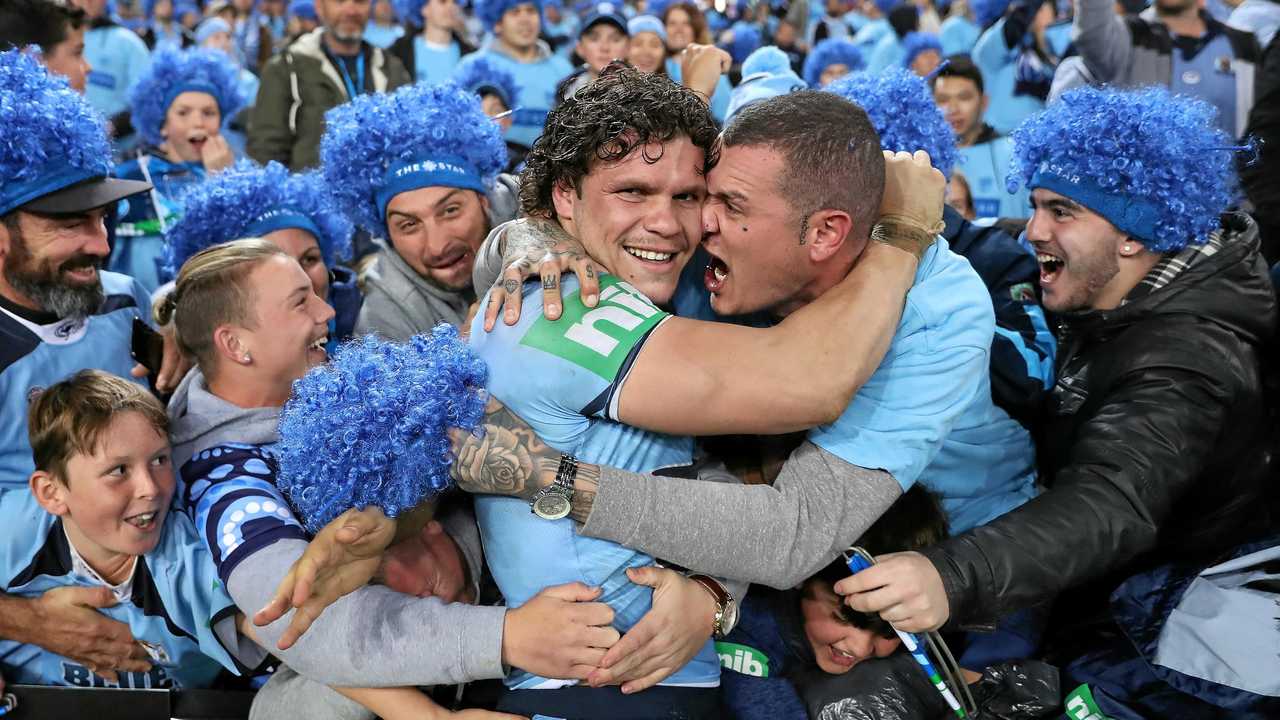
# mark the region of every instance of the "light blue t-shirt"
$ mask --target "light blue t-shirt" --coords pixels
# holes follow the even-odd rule
[[[1008,193],[1006,178],[1009,172],[1013,148],[1011,140],[1006,137],[999,137],[991,141],[957,149],[958,153],[956,168],[962,172],[969,185],[976,216],[980,218],[1027,218],[1031,216],[1030,191],[1022,184],[1015,193]]]
[[[989,352],[996,324],[988,290],[966,259],[950,251],[946,241],[939,237],[921,260],[898,327],[885,359],[836,422],[811,430],[808,437],[815,444],[855,465],[890,472],[905,490],[918,482],[940,495],[953,535],[981,525],[1021,505],[1035,495],[1034,447],[1028,431],[992,403],[989,373]]]
[[[710,108],[713,116],[719,124],[724,122],[727,114],[733,88],[727,77],[721,75],[713,92],[710,104]],[[666,71],[671,80],[677,84],[682,83],[682,70],[680,64],[675,59],[669,58],[665,61]]]
[[[617,422],[617,402],[628,370],[650,332],[669,317],[630,284],[602,275],[600,300],[597,308],[585,308],[579,296],[577,278],[566,278],[562,289],[565,302],[561,320],[551,321],[542,316],[540,285],[526,283],[522,316],[514,328],[499,323],[492,332],[484,333],[480,316],[473,324],[470,345],[489,366],[489,392],[523,419],[552,447],[591,463],[605,464],[638,472],[688,466],[692,461],[693,439],[646,431]],[[549,522],[534,515],[525,499],[478,495],[474,501],[488,565],[510,608],[519,607],[546,587],[575,581],[603,588],[602,598],[615,612],[614,626],[622,633],[630,629],[652,606],[652,589],[631,583],[624,570],[653,563],[651,556],[614,543],[579,535],[571,517]],[[661,684],[712,688],[719,684],[719,661],[710,638],[695,658]],[[518,689],[562,687],[572,682],[542,678],[516,668],[506,679],[507,686]]]
[[[26,489],[28,478],[34,469],[27,424],[28,403],[33,394],[84,369],[97,369],[133,380],[129,373],[137,362],[130,355],[134,318],[151,323],[149,294],[132,278],[111,272],[100,272],[105,299],[95,314],[83,319],[64,319],[41,325],[29,321],[0,308],[0,489],[13,488]],[[22,527],[0,517],[0,528]]]
[[[891,25],[886,18],[877,18],[868,22],[855,33],[852,41],[867,53],[885,34],[894,32]]]
[[[870,74],[877,74],[889,67],[900,67],[905,57],[905,48],[895,32],[889,32],[881,35],[872,48],[867,58],[867,65],[864,71]]]
[[[939,29],[939,40],[943,50],[942,54],[944,58],[957,54],[969,54],[981,33],[981,28],[973,21],[962,15],[952,15],[942,22]]]
[[[1019,48],[1009,48],[1005,43],[1003,32],[1005,20],[1002,18],[984,32],[974,45],[971,55],[974,62],[982,73],[986,94],[991,98],[983,119],[1001,134],[1010,134],[1025,118],[1045,108],[1042,98],[1027,94],[1015,95],[1017,66],[1016,61],[1020,52]]]
[[[446,46],[442,48],[428,44],[420,33],[414,39],[415,78],[417,82],[425,82],[431,84],[438,84],[446,81],[451,77],[461,57],[460,49],[456,41],[452,41]]]
[[[405,28],[397,24],[389,27],[380,25],[370,20],[366,26],[363,36],[364,40],[372,45],[386,50],[398,39],[404,35]]]
[[[101,614],[128,625],[131,633],[147,649],[152,668],[146,672],[119,672],[119,683],[108,682],[81,664],[37,646],[0,639],[0,670],[7,682],[80,687],[150,689],[207,688],[223,668],[239,674],[264,659],[266,653],[247,645],[242,651],[235,624],[236,607],[218,579],[212,562],[188,517],[171,509],[166,516],[157,547],[137,559],[130,594],[113,607],[97,609]],[[0,535],[0,592],[21,597],[38,597],[55,587],[104,587],[102,582],[77,570],[62,520],[43,510],[26,487],[0,490],[0,514],[8,529]]]
[[[91,67],[86,84],[85,99],[108,119],[130,107],[129,92],[150,66],[150,54],[143,40],[136,33],[117,25],[89,29],[85,34],[85,44],[84,57]]]
[[[574,71],[572,67],[564,57],[547,53],[535,62],[520,62],[501,52],[487,47],[477,52],[478,56],[487,58],[513,75],[519,90],[512,126],[504,138],[530,148],[541,134],[548,114],[554,105],[558,83]]]

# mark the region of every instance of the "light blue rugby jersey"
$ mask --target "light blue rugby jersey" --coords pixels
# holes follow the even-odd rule
[[[811,429],[807,439],[851,464],[890,472],[905,490],[918,482],[939,495],[953,534],[984,524],[1035,496],[1034,447],[1029,432],[992,402],[988,360],[996,322],[989,292],[966,258],[953,252],[940,236],[921,260],[900,321],[885,359],[834,423]],[[700,249],[682,274],[673,304],[679,316],[764,327],[769,320],[761,314],[732,318],[716,317],[701,278],[708,258]]]
[[[489,366],[489,392],[529,423],[547,444],[582,460],[642,472],[689,465],[692,461],[693,438],[652,433],[616,421],[618,396],[628,371],[649,333],[669,317],[635,288],[613,276],[602,276],[600,302],[595,309],[582,305],[577,278],[567,276],[561,288],[565,302],[561,319],[553,322],[543,317],[541,287],[535,282],[524,285],[524,311],[515,327],[499,323],[487,334],[480,316],[473,322],[470,344]],[[510,608],[519,607],[544,588],[576,581],[603,588],[602,600],[615,610],[614,627],[625,633],[651,608],[652,589],[629,582],[624,570],[653,563],[649,555],[606,541],[579,535],[571,518],[548,522],[531,513],[528,501],[496,496],[476,496],[476,510],[489,567]],[[696,657],[661,684],[681,686],[717,686],[719,681],[719,662],[710,638]],[[542,678],[516,669],[505,681],[515,689],[560,687],[572,682]]]
[[[63,320],[39,326],[0,307],[0,488],[27,488],[27,480],[34,468],[27,427],[28,399],[35,393],[84,369],[99,369],[128,379],[135,362],[130,355],[134,318],[141,318],[150,324],[150,297],[134,278],[110,272],[100,272],[105,301],[94,315],[82,320]]]
[[[147,647],[153,669],[147,672],[119,672],[119,684],[108,682],[78,663],[34,645],[0,639],[0,670],[7,682],[82,687],[152,689],[207,687],[223,667],[238,674],[265,658],[265,652],[248,642],[241,646],[235,626],[236,607],[219,581],[211,559],[186,515],[169,509],[157,547],[137,561],[130,597],[98,612],[128,625],[134,637]],[[0,540],[0,590],[9,595],[37,597],[52,589],[66,586],[101,587],[101,582],[76,573],[62,520],[41,508],[27,488],[0,489],[0,515],[9,523]]]
[[[886,357],[836,422],[810,430],[809,440],[856,466],[888,470],[905,490],[918,481],[939,495],[953,534],[985,523],[1035,497],[1035,455],[1030,433],[991,401],[989,354],[996,323],[988,289],[966,259],[952,252],[940,236],[921,260],[898,327]]]

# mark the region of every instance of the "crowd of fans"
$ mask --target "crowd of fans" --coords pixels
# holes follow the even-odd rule
[[[252,692],[251,718],[547,717],[552,718],[1262,718],[1279,716],[1280,497],[1275,482],[1280,158],[1280,6],[1272,0],[798,0],[605,0],[568,6],[557,0],[0,0],[0,694],[0,714],[20,708],[28,686]]]

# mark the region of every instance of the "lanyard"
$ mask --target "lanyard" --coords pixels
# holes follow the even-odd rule
[[[342,76],[348,95],[349,100],[354,98],[359,94],[356,86],[348,72],[345,62],[340,57],[332,56]],[[365,81],[365,65],[364,52],[358,54],[356,62],[356,73],[359,79],[359,88],[362,93]]]

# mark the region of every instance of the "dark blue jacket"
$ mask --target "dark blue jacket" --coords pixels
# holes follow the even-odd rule
[[[1056,341],[1049,327],[1039,299],[1039,267],[1034,257],[1013,237],[999,227],[978,225],[966,220],[949,206],[944,208],[944,235],[952,251],[967,258],[988,288],[996,315],[996,329],[991,352],[991,383],[994,402],[1026,427],[1031,428],[1046,394],[1053,384]]]

